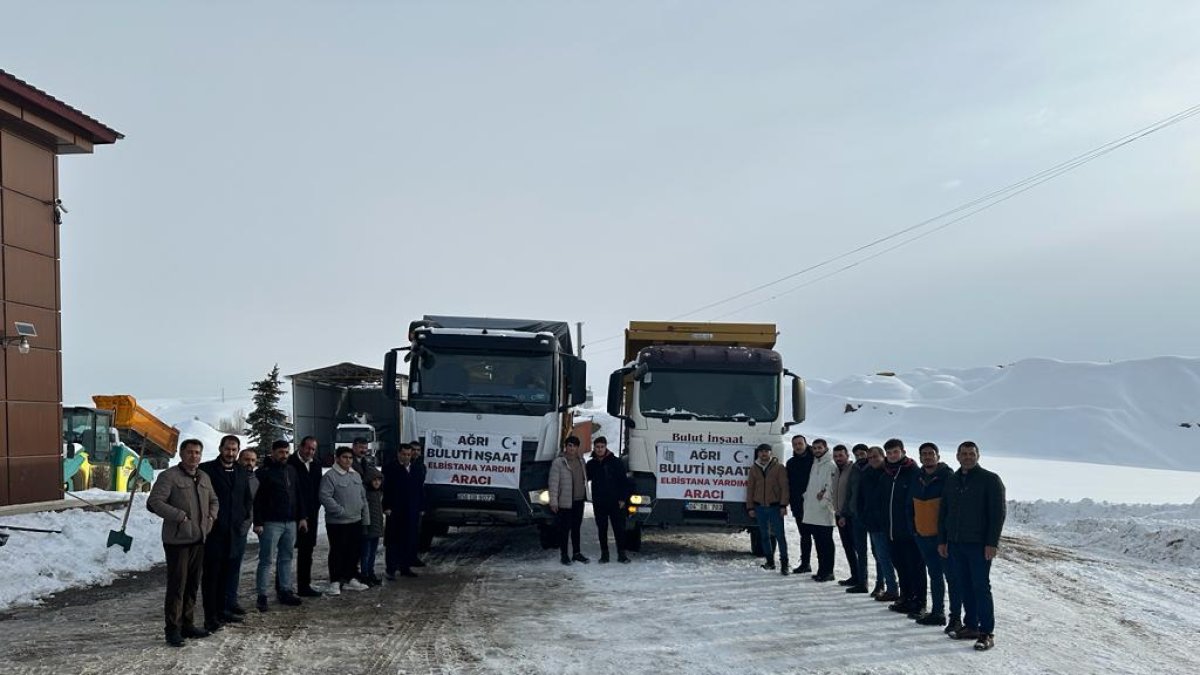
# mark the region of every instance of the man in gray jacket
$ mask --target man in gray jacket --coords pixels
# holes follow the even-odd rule
[[[218,516],[219,504],[218,499],[207,474],[199,469],[203,445],[198,439],[187,439],[180,444],[178,464],[162,472],[154,484],[147,501],[147,509],[163,519],[162,537],[167,567],[167,587],[164,608],[166,642],[175,647],[183,646],[184,638],[206,638],[210,633],[194,626],[194,609],[202,568],[205,540]]]
[[[342,589],[358,591],[367,590],[367,586],[356,579],[364,527],[370,525],[370,513],[362,478],[354,469],[355,456],[353,449],[342,447],[337,452],[335,465],[322,477],[320,488],[320,501],[326,512],[325,520],[329,542],[329,553],[328,557],[330,584],[326,594],[339,595]]]

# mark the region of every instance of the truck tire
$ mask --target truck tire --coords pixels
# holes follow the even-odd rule
[[[438,532],[439,525],[434,523],[423,521],[420,526],[419,533],[418,550],[421,552],[427,552],[431,550],[433,541]]]
[[[747,528],[750,535],[750,550],[753,556],[761,557],[765,555],[763,544],[760,535],[760,531],[757,527]]]
[[[554,526],[545,524],[538,524],[538,529],[540,545],[543,550],[547,550],[559,547],[557,530]]]
[[[642,533],[643,531],[641,526],[635,526],[625,532],[625,548],[630,551],[635,552],[641,551],[642,545]]]

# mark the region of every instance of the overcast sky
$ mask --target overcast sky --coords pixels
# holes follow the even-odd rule
[[[62,230],[64,396],[69,403],[99,392],[129,392],[144,398],[202,396],[242,390],[278,361],[285,374],[345,360],[377,365],[386,349],[404,343],[407,323],[427,312],[584,321],[585,342],[617,334],[630,319],[666,319],[779,277],[1015,181],[1200,102],[1200,6],[1186,2],[725,3],[265,3],[10,3],[1,8],[0,66],[127,134],[117,145],[60,160],[60,193],[70,211]],[[725,319],[777,322],[786,365],[811,377],[833,378],[885,369],[993,365],[1031,356],[1100,361],[1199,351],[1200,319],[1194,297],[1200,278],[1200,122],[1200,117],[1155,135],[917,243]],[[612,339],[585,351],[597,391],[620,360]],[[689,317],[708,320],[775,294],[766,291]],[[771,289],[791,289],[813,273]]]

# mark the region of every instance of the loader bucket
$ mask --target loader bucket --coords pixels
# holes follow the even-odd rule
[[[133,541],[132,537],[122,530],[110,530],[106,547],[111,547],[115,545],[120,546],[126,554],[130,551]]]

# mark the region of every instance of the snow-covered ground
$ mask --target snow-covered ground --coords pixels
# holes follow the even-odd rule
[[[111,516],[123,517],[125,510],[104,512],[75,509],[58,513],[46,512],[0,518],[0,524],[46,529],[61,529],[63,534],[45,534],[13,531],[7,544],[0,548],[0,566],[4,571],[0,578],[0,609],[36,603],[39,599],[76,587],[108,584],[124,573],[144,570],[165,560],[159,531],[162,522],[146,509],[146,492],[135,496],[126,531],[134,540],[128,554],[119,547],[106,548],[108,533],[121,527],[121,522]],[[81,498],[93,501],[109,498],[129,498],[121,493],[93,489],[77,493]]]

